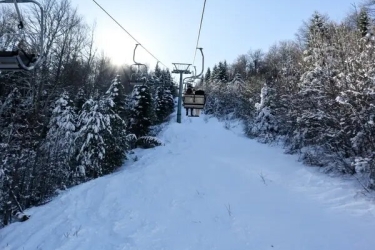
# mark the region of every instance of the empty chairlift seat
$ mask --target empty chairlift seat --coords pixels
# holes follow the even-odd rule
[[[134,65],[133,63],[130,67],[131,75],[129,84],[132,86],[139,85],[144,85],[147,81],[147,75],[148,69],[146,64],[139,63],[135,61],[135,58],[136,50],[139,44],[136,44],[135,49],[134,47],[133,57]]]
[[[8,70],[15,71],[19,70],[23,70],[26,68],[24,67],[29,67],[30,65],[36,61],[35,55],[26,55],[25,53],[16,51],[0,51],[0,71],[3,70],[7,71]]]
[[[197,90],[196,92],[195,90],[195,94],[185,94],[183,97],[183,102],[184,108],[203,109],[204,109],[205,101],[206,101],[205,92],[202,90]]]
[[[18,58],[18,53],[16,52],[10,51],[0,51],[0,69],[7,69],[5,70],[14,69],[18,69],[19,67]]]

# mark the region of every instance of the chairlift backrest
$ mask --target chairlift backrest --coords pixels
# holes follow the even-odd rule
[[[195,94],[191,94],[187,93],[183,96],[183,106],[186,108],[200,109],[204,109],[204,108],[206,101],[206,97],[203,90],[198,90],[194,92],[196,93]]]
[[[202,90],[196,90],[195,93],[195,95],[205,95],[205,92]]]

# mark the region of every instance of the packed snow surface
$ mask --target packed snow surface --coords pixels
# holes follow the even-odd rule
[[[360,192],[354,182],[330,177],[298,162],[296,156],[284,154],[282,148],[258,143],[243,136],[239,125],[225,128],[224,124],[215,119],[202,116],[198,118],[183,117],[182,124],[175,123],[175,119],[163,130],[159,137],[166,145],[147,150],[136,150],[135,161],[129,161],[116,173],[86,183],[64,192],[48,204],[26,211],[32,217],[26,222],[13,224],[0,230],[0,249],[11,250],[152,250],[207,250],[211,249],[234,250],[262,250],[266,249],[289,250],[373,250],[375,246],[375,213],[374,202]]]

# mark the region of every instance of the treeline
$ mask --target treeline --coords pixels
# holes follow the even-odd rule
[[[60,191],[70,187],[112,172],[123,164],[130,150],[136,147],[153,147],[161,143],[153,136],[153,127],[166,121],[174,108],[175,87],[170,72],[157,67],[151,72],[146,72],[146,83],[135,87],[130,84],[132,73],[129,66],[117,67],[113,66],[108,58],[98,54],[94,48],[93,31],[77,13],[68,0],[42,0],[46,12],[45,53],[47,59],[37,70],[29,72],[0,72],[0,227],[9,224],[15,219],[26,219],[23,210],[30,207],[46,203]],[[17,24],[16,14],[11,9],[3,8],[0,12],[0,36],[13,31]],[[29,31],[39,31],[38,10],[31,8],[23,12],[25,20],[25,29]]]
[[[327,170],[356,176],[366,190],[375,189],[375,49],[374,20],[371,16],[374,1],[362,5],[359,11],[354,11],[341,23],[332,22],[328,17],[316,12],[311,17],[301,28],[296,39],[292,41],[282,41],[271,47],[267,53],[257,50],[241,56],[231,65],[221,62],[212,69],[207,71],[203,85],[208,93],[208,98],[205,112],[223,119],[241,119],[245,125],[247,135],[264,143],[283,142],[288,153],[298,153],[305,164],[323,167]]]

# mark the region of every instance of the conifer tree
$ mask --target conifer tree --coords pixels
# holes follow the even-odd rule
[[[126,153],[128,149],[127,137],[126,130],[126,118],[124,89],[119,80],[119,76],[117,76],[112,82],[105,96],[104,95],[103,105],[105,105],[108,113],[110,124],[110,133],[104,133],[103,137],[105,145],[105,156],[103,160],[103,173],[105,174],[110,173],[117,168],[121,166],[126,158]]]
[[[206,84],[208,84],[211,78],[211,70],[208,66],[206,73],[205,74],[205,80]]]
[[[368,11],[364,8],[362,8],[359,14],[358,21],[358,28],[360,32],[362,37],[365,37],[368,33],[370,30],[370,16],[369,18]]]
[[[157,63],[155,67],[154,73],[157,78],[160,78],[162,75],[162,71],[158,65]]]
[[[156,109],[157,123],[160,123],[164,122],[167,117],[173,112],[174,108],[174,103],[173,96],[168,85],[168,82],[162,77],[161,82],[162,80],[163,84],[157,88],[157,94],[155,99],[156,105]]]
[[[50,169],[49,180],[45,180],[51,183],[44,183],[44,185],[50,185],[52,190],[69,187],[71,185],[73,172],[71,168],[72,159],[74,155],[75,143],[75,136],[77,119],[77,115],[74,109],[74,105],[67,92],[63,92],[60,97],[55,103],[50,120],[48,133],[42,147],[46,155],[48,164],[46,164]]]
[[[274,89],[266,85],[261,90],[261,102],[256,104],[257,115],[254,122],[253,126],[250,131],[247,131],[249,136],[255,136],[260,137],[262,141],[267,142],[272,141],[276,135],[278,131],[278,123],[276,118],[273,113],[274,109],[276,108],[275,97],[276,97],[275,93],[275,89]]]
[[[89,179],[96,178],[104,174],[102,162],[105,158],[106,150],[106,146],[104,138],[106,135],[111,133],[110,118],[107,108],[107,104],[102,101],[96,101],[91,98],[86,101],[78,118],[78,124],[80,128],[77,135],[77,142],[79,147],[78,149],[77,160],[79,164],[76,170],[76,177],[84,180]]]
[[[150,92],[150,88],[146,85],[140,86],[135,86],[132,93],[132,98],[130,120],[128,127],[128,132],[134,134],[138,137],[144,136],[148,134],[150,127],[152,124],[153,112],[152,107],[153,109],[153,103],[152,96]]]

